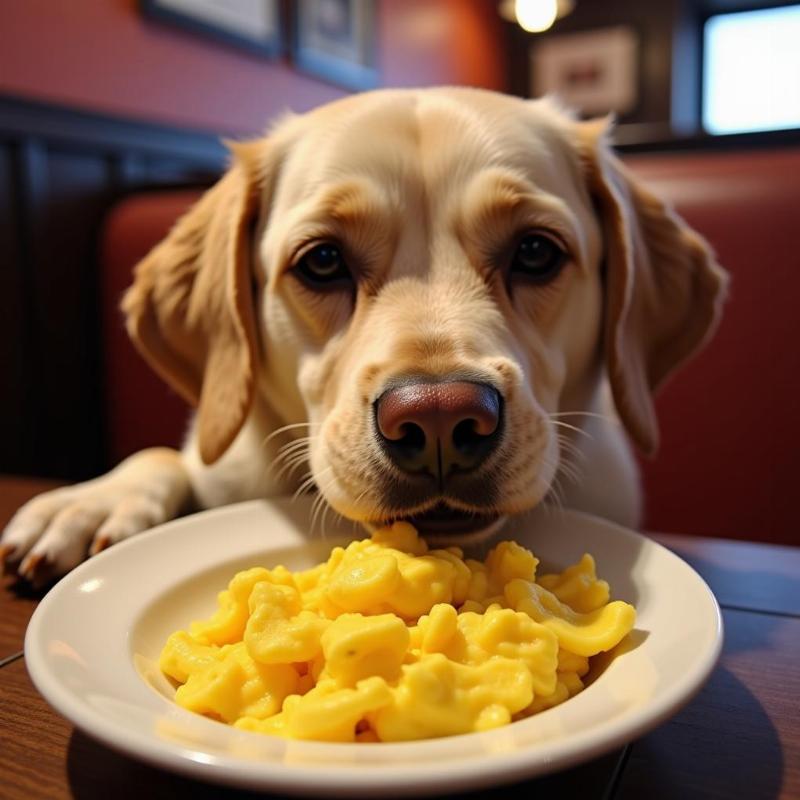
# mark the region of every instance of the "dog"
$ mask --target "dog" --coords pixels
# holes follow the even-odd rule
[[[579,121],[549,99],[530,101],[472,88],[434,88],[420,90],[380,90],[346,98],[302,115],[284,117],[265,138],[231,144],[231,167],[139,265],[122,303],[129,333],[142,355],[172,388],[197,408],[183,450],[151,449],[135,454],[103,477],[36,497],[18,511],[3,534],[2,551],[6,564],[36,584],[65,573],[88,555],[187,511],[308,489],[342,516],[372,526],[407,518],[430,540],[474,540],[494,533],[506,518],[551,500],[636,528],[643,504],[631,445],[651,455],[659,443],[652,393],[711,336],[718,322],[728,280],[705,241],[635,179],[611,152],[608,120]]]

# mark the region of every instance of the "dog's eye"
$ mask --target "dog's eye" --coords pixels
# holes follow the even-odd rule
[[[544,282],[556,276],[566,261],[566,253],[551,237],[541,234],[529,234],[520,241],[511,264],[512,273],[523,275],[538,282]]]
[[[330,243],[322,243],[308,250],[299,260],[294,268],[300,277],[307,283],[313,286],[339,284],[351,281],[351,274],[344,260],[343,254],[337,245]]]

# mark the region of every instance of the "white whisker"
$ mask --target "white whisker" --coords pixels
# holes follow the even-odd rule
[[[320,477],[333,469],[329,466],[320,473],[320,476],[315,476],[312,474],[307,474],[307,477],[302,482],[298,488],[294,493],[290,502],[295,502],[302,493],[313,486],[316,482],[318,477]]]
[[[558,435],[557,440],[561,450],[563,450],[568,454],[585,461],[587,457],[584,451],[573,442],[562,435]]]
[[[548,515],[552,512],[564,509],[563,508],[563,501],[561,495],[561,489],[558,476],[556,476],[543,500],[542,504]]]
[[[269,468],[273,478],[277,483],[284,479],[290,479],[297,468],[308,462],[311,445],[316,437],[306,436],[288,443],[279,449]]]
[[[564,509],[564,489],[561,483],[560,476],[557,475],[554,480],[552,486],[553,490],[553,501],[554,499],[553,508],[555,512],[563,513]]]
[[[555,418],[571,416],[580,416],[597,418],[615,425],[619,425],[619,420],[615,417],[610,415],[593,412],[569,411],[571,412],[563,412],[551,413],[547,415],[550,419]]]
[[[337,481],[335,475],[326,485],[324,488],[320,488],[317,497],[312,505],[312,510],[310,528],[311,537],[313,537],[316,526],[320,513],[325,511],[330,505],[325,497],[324,492]],[[321,520],[321,539],[327,539],[324,528],[324,521],[325,517],[323,512],[323,516]]]
[[[285,478],[288,480],[296,470],[308,461],[308,452],[303,452],[285,462],[278,471],[274,475],[274,479],[279,482]]]
[[[580,456],[584,455],[580,453],[577,454],[568,452],[568,453],[562,455],[559,466],[561,471],[568,475],[576,482],[582,477],[585,467],[585,460],[581,463],[576,463],[575,459],[576,455]]]
[[[309,453],[305,449],[300,452],[296,453],[286,460],[286,464],[289,465],[290,464],[294,468],[308,461]]]
[[[565,476],[573,483],[579,483],[582,477],[581,473],[575,469],[568,465],[562,465],[560,469],[560,473]]]
[[[300,439],[296,440],[281,447],[276,454],[276,458],[286,457],[297,450],[302,449],[310,444],[313,438],[309,437],[303,437]]]
[[[278,428],[269,434],[262,442],[262,446],[266,446],[272,439],[290,430],[304,427],[309,428],[313,426],[321,426],[323,423],[317,423],[304,422],[300,423],[295,423],[286,425]]]
[[[321,503],[325,501],[320,491],[317,495],[312,503],[309,530],[311,538],[313,538],[315,533],[315,523],[317,514]]]
[[[557,420],[550,419],[550,421],[553,425],[565,428],[581,434],[591,439],[594,438],[591,434],[584,430],[579,427]]]
[[[323,533],[323,538],[325,538],[326,524],[327,516],[329,511],[333,510],[329,503],[327,501],[324,506],[322,515],[321,526]]]

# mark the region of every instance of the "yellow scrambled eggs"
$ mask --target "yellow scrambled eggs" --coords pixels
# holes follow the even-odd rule
[[[466,558],[458,547],[430,550],[410,524],[400,522],[375,532],[371,538],[333,549],[328,562],[302,572],[257,567],[238,573],[219,597],[219,610],[210,618],[171,635],[160,657],[160,669],[180,684],[174,699],[182,707],[243,729],[293,738],[342,742],[385,742],[444,736],[491,729],[559,704],[581,690],[591,656],[615,647],[634,626],[635,608],[621,601],[610,602],[608,584],[596,577],[594,560],[589,554],[559,574],[536,576],[538,561],[530,551],[508,540],[497,545],[483,562]]]

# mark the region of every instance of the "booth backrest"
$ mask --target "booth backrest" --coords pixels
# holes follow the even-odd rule
[[[800,390],[800,364],[797,302],[800,297],[800,147],[765,152],[681,152],[628,156],[625,161],[654,191],[670,200],[684,217],[708,239],[732,277],[731,292],[720,331],[708,347],[664,388],[657,400],[662,446],[655,460],[642,462],[647,502],[646,527],[657,530],[797,544],[800,510],[792,495],[800,472],[793,464],[800,437],[800,422],[794,392]],[[124,331],[118,305],[136,262],[164,236],[178,215],[200,195],[196,190],[135,195],[119,204],[109,216],[103,238],[104,338],[109,455],[114,462],[142,447],[158,444],[179,445],[186,424],[187,408],[136,355]]]

